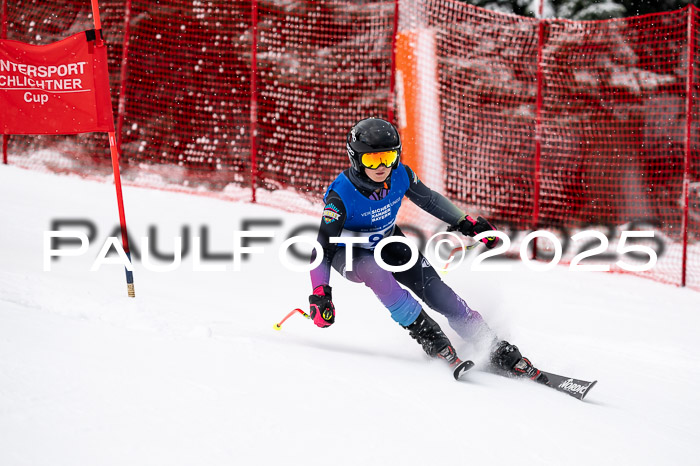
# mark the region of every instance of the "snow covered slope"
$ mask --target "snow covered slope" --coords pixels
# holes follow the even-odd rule
[[[127,299],[122,266],[106,265],[96,272],[88,271],[98,251],[118,222],[113,185],[0,166],[0,463],[4,465],[149,465],[507,464],[587,464],[620,465],[697,464],[700,375],[700,294],[629,276],[570,272],[564,267],[537,274],[515,262],[512,273],[471,272],[466,265],[444,276],[450,285],[539,366],[549,371],[600,382],[582,402],[526,381],[509,380],[474,369],[465,382],[455,382],[441,362],[430,361],[363,286],[346,282],[334,273],[332,282],[338,315],[335,326],[322,330],[296,315],[277,333],[272,325],[295,307],[307,308],[308,274],[288,271],[279,264],[276,249],[297,225],[317,223],[317,219],[263,207],[125,186],[126,216],[136,244],[154,226],[160,252],[172,251],[172,236],[180,236],[185,226],[193,236],[208,226],[211,253],[232,252],[231,237],[245,219],[281,219],[273,242],[236,272],[227,260],[224,272],[193,272],[191,253],[174,272],[154,272],[135,264],[136,299]],[[90,219],[98,229],[87,255],[54,260],[51,272],[43,272],[43,233],[54,219]],[[461,343],[462,357],[477,357]]]

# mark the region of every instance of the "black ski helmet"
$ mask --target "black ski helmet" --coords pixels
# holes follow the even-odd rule
[[[388,121],[378,118],[366,118],[355,124],[347,135],[347,152],[353,168],[360,173],[364,173],[363,166],[361,162],[362,155],[366,153],[387,151],[394,150],[398,151],[399,157],[396,162],[391,168],[396,167],[400,161],[401,147],[401,142],[399,134],[396,128]]]

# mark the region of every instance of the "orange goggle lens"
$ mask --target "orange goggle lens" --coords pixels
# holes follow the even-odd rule
[[[375,152],[362,154],[361,159],[362,165],[366,167],[371,169],[375,169],[383,164],[387,167],[392,167],[396,163],[399,154],[397,150],[391,150],[393,151]]]

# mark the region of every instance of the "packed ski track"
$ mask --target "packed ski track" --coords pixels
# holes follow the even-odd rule
[[[515,260],[511,272],[472,272],[467,262],[443,278],[506,339],[519,346],[535,365],[550,372],[598,382],[583,402],[528,381],[506,379],[484,371],[484,356],[457,338],[440,315],[431,313],[454,341],[462,359],[473,359],[477,365],[458,382],[442,362],[430,360],[365,287],[348,282],[333,271],[331,282],[338,319],[332,327],[321,330],[300,315],[293,316],[276,332],[272,326],[296,306],[306,310],[310,285],[307,273],[289,271],[278,260],[278,248],[298,225],[319,223],[317,218],[250,204],[228,202],[207,197],[124,186],[128,233],[139,250],[144,236],[156,237],[158,252],[172,253],[174,236],[201,236],[206,226],[209,254],[232,253],[234,232],[242,230],[242,221],[280,219],[272,241],[249,244],[265,248],[234,271],[231,260],[202,262],[207,266],[225,267],[225,271],[195,271],[191,251],[173,271],[154,271],[135,260],[136,299],[127,298],[123,266],[111,264],[89,271],[100,249],[119,224],[113,184],[1,166],[0,171],[0,405],[0,463],[4,465],[230,465],[425,464],[610,465],[697,464],[700,374],[700,293],[625,275],[573,272],[562,266],[547,272],[534,272]],[[95,224],[95,235],[86,254],[51,260],[51,271],[44,271],[44,234],[56,220],[85,219]]]

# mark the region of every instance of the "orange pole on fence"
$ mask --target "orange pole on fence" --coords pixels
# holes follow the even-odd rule
[[[400,131],[402,144],[402,162],[412,168],[421,179],[424,174],[421,170],[419,157],[422,155],[420,151],[420,113],[419,84],[417,69],[418,65],[417,59],[419,35],[416,31],[406,30],[397,35],[394,45],[395,51],[393,52],[395,73],[394,80],[400,76],[400,99],[398,105],[400,111],[398,121],[393,122]]]
[[[682,263],[681,286],[686,286],[687,263],[688,229],[689,197],[690,171],[691,143],[692,111],[693,95],[695,34],[694,25],[694,9],[693,5],[688,5],[687,42],[688,40],[687,61],[686,104],[686,135],[683,186],[682,194],[683,198],[682,239],[683,244],[682,249]]]
[[[115,133],[113,131],[108,133],[113,171],[117,198],[123,248],[125,253],[131,262],[124,207],[119,164],[119,155],[117,146]],[[101,24],[98,4],[98,0],[91,0],[96,36],[95,47],[105,47],[101,32]],[[135,293],[133,279],[133,273],[126,268],[127,293],[129,297],[135,297]]]

